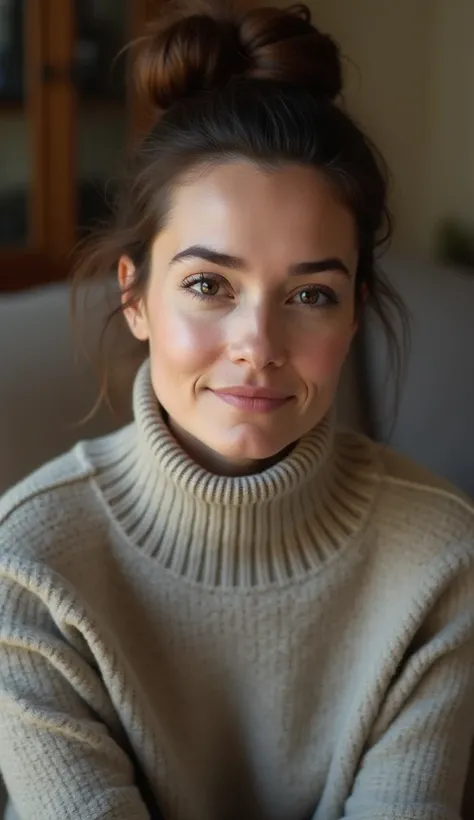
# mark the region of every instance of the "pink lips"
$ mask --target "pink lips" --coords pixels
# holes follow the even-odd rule
[[[270,413],[280,408],[294,397],[292,396],[284,395],[276,391],[269,389],[244,386],[233,386],[227,388],[212,390],[213,393],[224,402],[237,408],[248,412],[263,413]]]

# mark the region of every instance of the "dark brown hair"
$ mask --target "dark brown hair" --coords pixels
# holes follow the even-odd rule
[[[387,170],[378,152],[338,101],[342,88],[342,68],[340,51],[333,39],[314,28],[308,7],[300,3],[287,9],[261,8],[239,13],[222,1],[204,5],[196,2],[171,3],[132,49],[135,78],[140,90],[157,109],[157,122],[135,152],[124,177],[111,223],[86,245],[74,275],[76,286],[86,281],[114,277],[120,256],[130,257],[137,273],[127,295],[130,304],[144,293],[149,273],[149,254],[152,242],[165,223],[171,195],[184,176],[199,165],[241,158],[273,168],[290,161],[317,168],[329,179],[352,211],[358,228],[359,260],[356,281],[356,306],[360,309],[366,293],[369,305],[380,319],[387,333],[392,364],[400,381],[408,323],[402,300],[376,268],[376,251],[391,238],[391,220],[387,205]],[[110,319],[122,312],[122,306],[112,312]],[[102,382],[102,395],[106,395],[106,381]],[[398,337],[402,329],[402,346]]]

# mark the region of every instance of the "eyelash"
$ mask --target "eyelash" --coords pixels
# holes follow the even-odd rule
[[[226,282],[223,278],[214,274],[209,274],[202,273],[188,277],[182,282],[181,288],[190,294],[192,297],[204,302],[219,298],[219,295],[206,295],[192,289],[194,286],[203,282],[210,282],[220,284]],[[312,285],[301,289],[298,293],[308,292],[321,294],[327,298],[328,302],[322,305],[309,304],[309,305],[302,303],[302,307],[317,309],[336,307],[340,302],[338,296],[332,289],[320,286]]]

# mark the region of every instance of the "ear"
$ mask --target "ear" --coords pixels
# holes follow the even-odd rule
[[[123,256],[119,259],[118,268],[118,280],[121,293],[121,300],[123,308],[123,312],[128,325],[134,337],[140,341],[147,341],[149,338],[149,330],[147,317],[143,298],[131,300],[130,289],[134,282],[135,278],[135,266],[129,257]]]

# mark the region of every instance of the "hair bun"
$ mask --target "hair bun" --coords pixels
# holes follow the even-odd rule
[[[174,103],[193,96],[203,91],[223,87],[234,77],[263,79],[302,86],[322,96],[335,99],[342,91],[342,70],[339,48],[330,36],[320,33],[311,22],[311,12],[305,4],[299,4],[283,10],[272,7],[265,7],[238,14],[231,11],[223,0],[187,1],[167,4],[166,11],[152,23],[144,37],[137,42],[135,73],[138,87],[152,105],[160,109],[167,109]]]

